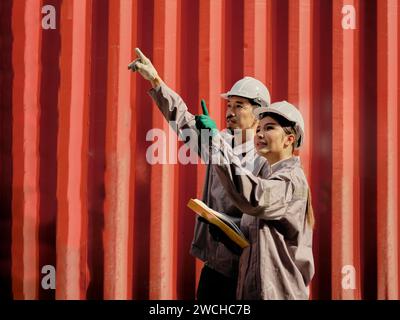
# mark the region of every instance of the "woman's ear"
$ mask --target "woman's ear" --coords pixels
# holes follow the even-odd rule
[[[284,147],[288,147],[292,145],[294,146],[294,145],[296,138],[294,134],[288,134],[287,136],[286,134],[286,139],[284,140],[286,140],[284,145],[286,146]]]

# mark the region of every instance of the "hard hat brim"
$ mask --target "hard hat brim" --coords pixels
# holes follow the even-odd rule
[[[228,93],[223,93],[222,92],[221,97],[227,100],[230,98],[228,97],[235,96],[240,97],[248,99],[254,99],[258,97],[256,96],[254,97],[241,95],[236,93],[226,92]]]
[[[270,107],[262,107],[256,108],[253,112],[254,116],[258,119],[260,119],[260,115],[264,113],[272,113],[277,114],[281,116],[289,121],[293,121],[292,119],[288,119],[286,115],[282,112],[281,112],[277,109],[273,107],[269,106]],[[295,148],[295,149],[299,149],[303,143],[304,136],[304,132],[300,125],[296,125],[296,127],[298,139],[301,138],[300,145],[296,145]]]
[[[229,92],[225,93],[220,94],[221,97],[227,100],[229,97]]]
[[[257,96],[253,97],[241,95],[240,94],[227,92],[227,93],[220,94],[221,97],[227,100],[231,97],[234,96],[243,98],[253,100],[258,98]],[[266,103],[263,101],[258,101],[256,102],[262,105],[261,107],[264,107]]]
[[[267,107],[264,106],[254,109],[253,113],[256,118],[259,119],[259,116],[263,113],[268,112],[270,111],[270,107]],[[273,110],[270,112],[274,112]]]

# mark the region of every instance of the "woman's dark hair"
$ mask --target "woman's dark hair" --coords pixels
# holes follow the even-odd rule
[[[312,205],[311,196],[311,192],[309,189],[308,194],[307,201],[306,214],[306,218],[307,222],[311,228],[312,229],[314,228],[315,224],[315,218],[313,209]]]
[[[287,127],[293,127],[294,130],[295,126],[295,123],[287,119],[279,114],[272,112],[263,112],[265,113],[261,113],[259,117],[260,119],[264,118],[268,116],[272,118],[278,122],[280,126],[284,128]]]

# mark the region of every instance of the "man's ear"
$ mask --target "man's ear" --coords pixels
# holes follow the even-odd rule
[[[255,116],[254,119],[253,123],[251,127],[252,129],[256,130],[258,125],[259,125],[259,118],[258,120]]]

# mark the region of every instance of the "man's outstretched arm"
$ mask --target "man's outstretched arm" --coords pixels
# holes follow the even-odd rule
[[[195,116],[189,112],[187,107],[184,101],[177,93],[167,86],[161,78],[150,60],[143,54],[139,48],[136,48],[137,59],[132,62],[128,65],[128,69],[139,73],[142,77],[150,82],[153,88],[149,93],[152,98],[160,110],[166,120],[188,146],[202,158],[207,163],[209,158],[207,147],[202,149],[200,140],[209,141],[209,130],[200,130],[205,128],[201,126],[204,121],[213,122],[211,118],[207,115],[201,115]],[[204,102],[202,105],[204,111]],[[201,138],[200,131],[203,136]]]

